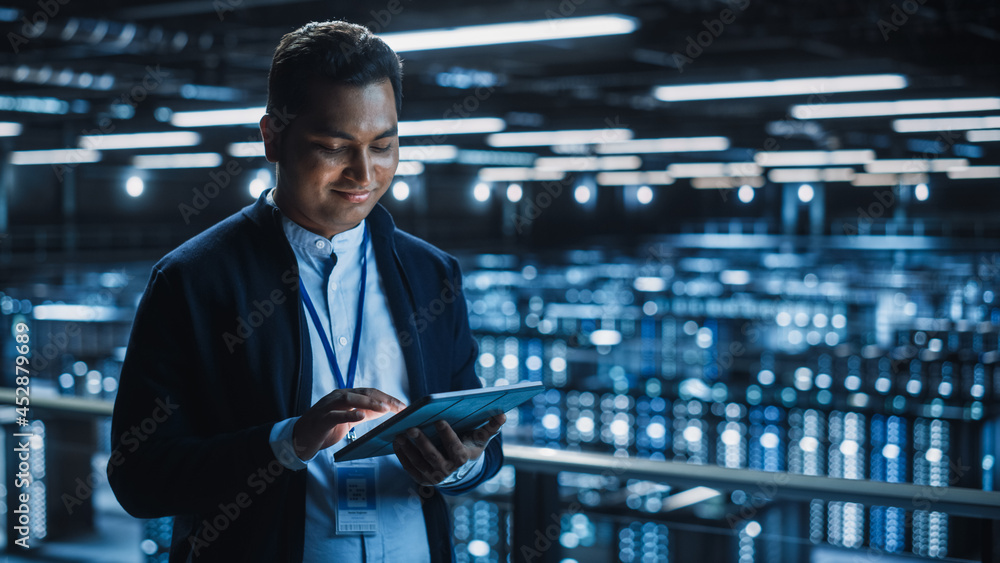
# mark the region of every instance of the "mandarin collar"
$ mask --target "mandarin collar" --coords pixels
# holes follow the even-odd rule
[[[339,233],[328,239],[306,229],[282,214],[284,230],[290,244],[294,247],[298,248],[307,253],[326,258],[330,256],[332,251],[339,256],[359,248],[362,240],[366,224],[366,220],[361,221],[357,226],[346,231]],[[280,210],[273,199],[274,187],[267,192],[267,203]]]

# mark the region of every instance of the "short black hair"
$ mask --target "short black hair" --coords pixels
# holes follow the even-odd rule
[[[363,26],[343,21],[325,21],[309,23],[283,36],[275,50],[268,78],[267,113],[272,114],[277,112],[297,114],[305,100],[306,85],[310,80],[318,78],[356,86],[363,86],[389,79],[394,92],[397,116],[400,112],[402,100],[401,84],[402,74],[402,62],[399,56],[380,38]]]

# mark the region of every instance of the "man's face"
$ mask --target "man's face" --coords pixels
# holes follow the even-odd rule
[[[278,163],[278,182],[274,200],[289,218],[311,231],[327,238],[354,227],[364,219],[388,188],[398,165],[397,115],[393,90],[390,82],[386,80],[363,86],[354,86],[313,79],[307,84],[305,103],[283,133],[271,135],[268,131],[280,130],[280,124],[273,123],[268,115],[261,120],[267,160]]]

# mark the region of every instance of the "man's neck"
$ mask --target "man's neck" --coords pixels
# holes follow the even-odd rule
[[[275,204],[286,217],[308,231],[323,237],[327,239],[331,239],[336,235],[356,227],[356,225],[340,230],[332,230],[310,221],[293,206],[282,198],[282,193],[276,186],[271,195]]]

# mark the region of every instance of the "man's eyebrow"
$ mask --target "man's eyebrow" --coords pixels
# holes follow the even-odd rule
[[[346,132],[335,129],[320,126],[315,129],[315,133],[328,137],[341,138],[352,141],[357,140],[354,136]],[[396,136],[398,133],[398,126],[394,126],[375,137],[375,140],[382,139],[387,137]]]
[[[377,136],[376,139],[380,139],[388,137],[395,136],[398,134],[398,125],[394,126]]]

